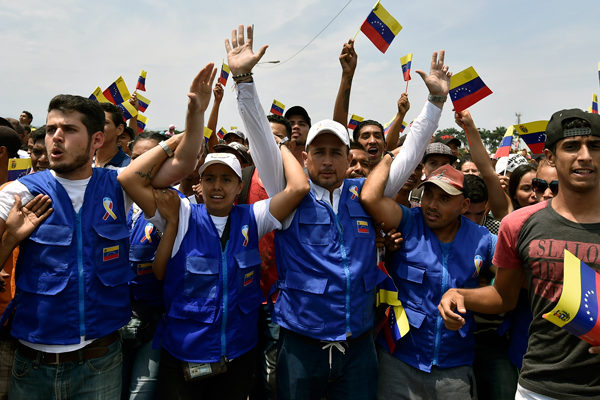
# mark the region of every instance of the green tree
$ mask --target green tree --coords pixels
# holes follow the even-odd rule
[[[481,137],[484,144],[488,151],[495,152],[503,137],[505,133],[507,128],[503,127],[496,127],[493,131],[483,128],[478,128]],[[450,135],[455,137],[460,140],[463,145],[462,148],[468,147],[468,141],[466,136],[464,130],[459,130],[455,128],[445,128],[447,129],[438,130],[434,136],[437,141],[441,137],[446,135]]]

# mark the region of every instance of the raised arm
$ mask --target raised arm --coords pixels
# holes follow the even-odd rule
[[[395,158],[392,164],[385,190],[385,196],[392,197],[399,191],[408,179],[423,156],[428,143],[437,128],[442,109],[449,91],[451,74],[448,66],[444,65],[445,51],[441,50],[439,54],[435,51],[432,56],[431,66],[429,76],[421,70],[416,71],[424,81],[429,91],[430,96],[423,109],[413,123],[399,156]]]
[[[217,133],[217,126],[219,110],[222,99],[224,94],[224,90],[222,85],[217,82],[213,89],[214,100],[210,115],[208,120],[207,127],[212,130],[212,133],[208,143],[209,147],[209,152],[212,152],[215,145],[218,144]]]
[[[163,280],[166,273],[166,269],[171,256],[178,229],[180,201],[178,194],[173,190],[167,189],[154,189],[153,194],[157,209],[165,220],[166,225],[155,255],[152,268],[154,274],[158,280]]]
[[[398,111],[396,116],[390,127],[389,131],[386,137],[386,147],[388,151],[392,151],[397,147],[397,143],[399,138],[400,130],[406,114],[410,108],[410,104],[407,93],[403,93],[397,103]]]
[[[333,120],[338,122],[344,126],[348,126],[348,118],[349,102],[353,77],[357,64],[357,55],[354,46],[354,39],[350,39],[347,44],[345,43],[339,57],[339,60],[342,67],[342,74],[334,109]]]
[[[137,119],[137,114],[133,117],[129,119],[128,123],[129,129],[130,127],[133,131],[135,136],[139,135],[138,134]],[[131,105],[137,110],[139,110],[139,102],[137,98],[137,94],[135,91],[132,95],[132,97],[128,100]]]
[[[310,190],[310,186],[307,178],[302,168],[294,156],[286,146],[281,146],[281,152],[285,174],[287,184],[283,191],[281,191],[272,197],[269,208],[270,213],[278,220],[282,222],[296,209],[302,200]]]
[[[455,112],[455,120],[458,126],[465,130],[471,151],[471,156],[473,161],[477,166],[484,181],[488,189],[488,197],[491,210],[495,218],[500,220],[506,216],[509,212],[509,206],[510,202],[507,195],[502,188],[501,183],[492,165],[491,161],[483,143],[479,132],[475,125],[469,110],[465,110],[460,112]]]
[[[190,88],[188,106],[186,117],[186,126],[181,143],[175,151],[174,156],[165,162],[162,168],[160,168],[152,182],[153,186],[159,188],[167,186],[182,179],[190,173],[195,167],[197,163],[198,156],[202,151],[204,144],[204,114],[209,104],[212,91],[213,82],[217,71],[214,67],[214,63],[210,63],[201,70],[194,79]]]
[[[197,157],[202,148],[204,142],[203,133],[203,116],[209,102],[212,84],[216,71],[210,63],[195,78],[188,96],[190,100],[186,120],[186,131],[180,135],[175,135],[169,139],[165,143],[174,154],[172,158],[167,159],[167,152],[158,146],[148,151],[136,159],[118,175],[118,180],[124,189],[134,202],[138,204],[148,218],[154,216],[156,207],[152,193],[152,187],[166,187],[176,181],[180,180],[196,167]]]
[[[386,154],[383,158],[371,172],[367,178],[360,193],[360,199],[361,203],[365,209],[378,224],[383,223],[384,229],[388,231],[398,227],[402,219],[402,209],[392,198],[384,196],[384,190],[388,177],[392,161],[390,155]]]
[[[281,154],[278,149],[268,121],[263,110],[251,75],[252,69],[264,54],[267,48],[266,44],[255,54],[252,49],[253,41],[253,31],[251,26],[247,27],[247,41],[244,37],[244,26],[240,25],[237,30],[233,30],[231,41],[225,40],[226,49],[228,53],[228,63],[238,90],[238,109],[248,135],[249,146],[256,168],[268,195],[272,197],[285,188],[285,177],[282,163]]]

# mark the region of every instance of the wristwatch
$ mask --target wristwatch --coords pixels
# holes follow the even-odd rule
[[[166,143],[166,141],[162,141],[157,144],[165,151],[165,152],[167,155],[167,157],[173,157],[174,155],[174,153],[171,149]]]
[[[290,141],[289,137],[287,137],[283,138],[278,144],[278,147],[281,148],[281,146],[285,145]]]

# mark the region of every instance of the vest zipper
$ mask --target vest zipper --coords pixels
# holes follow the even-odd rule
[[[223,300],[222,304],[223,310],[223,314],[221,328],[221,355],[226,357],[227,345],[226,328],[227,324],[228,310],[228,281],[227,260],[226,255],[228,246],[228,242],[227,242],[224,249],[221,250],[222,257],[221,258],[222,280],[223,295],[222,293]]]
[[[340,242],[340,248],[345,275],[346,281],[345,307],[346,327],[346,335],[351,334],[350,318],[351,288],[351,281],[350,272],[343,234],[342,226],[341,225],[336,214],[333,213],[335,219],[336,225],[338,231]]]
[[[81,215],[81,208],[77,214],[76,212],[76,222],[77,250],[78,279],[79,310],[79,320],[80,337],[84,338],[86,333],[85,328],[85,302],[84,298],[85,294],[84,275],[83,264],[83,247],[82,238]]]
[[[434,351],[434,355],[432,363],[434,365],[438,365],[439,361],[439,352],[441,339],[441,335],[443,327],[443,321],[439,313],[436,313],[436,327],[435,334]],[[443,245],[441,246],[442,254],[442,269],[441,290],[441,294],[443,294],[447,291],[448,283],[448,275],[447,264],[449,253],[448,249]]]

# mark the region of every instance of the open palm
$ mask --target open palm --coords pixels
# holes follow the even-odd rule
[[[253,53],[253,30],[252,26],[247,26],[247,39],[244,38],[244,25],[239,25],[238,30],[234,29],[232,32],[231,42],[227,39],[225,39],[225,46],[227,51],[228,63],[229,66],[233,75],[237,75],[251,72],[252,68],[255,66],[265,53],[268,46],[266,45],[262,46],[257,53]]]

